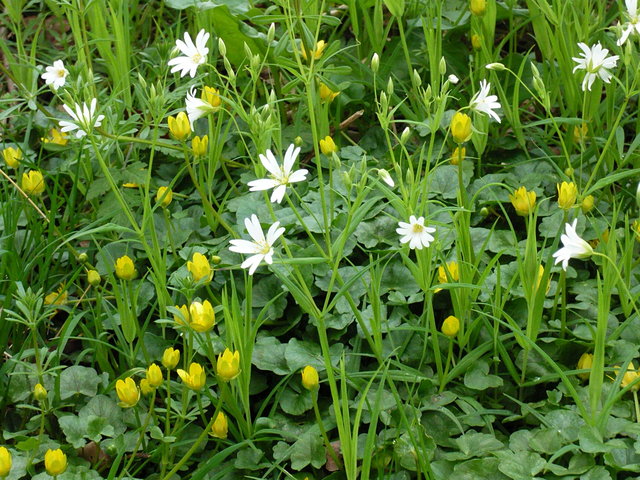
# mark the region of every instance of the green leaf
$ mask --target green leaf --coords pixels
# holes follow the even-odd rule
[[[405,0],[383,0],[386,6],[390,12],[394,17],[399,18],[403,16],[405,5]]]
[[[508,478],[498,470],[499,461],[495,458],[483,458],[466,461],[455,465],[453,472],[453,474],[448,478],[458,480],[505,480]]]
[[[278,375],[286,375],[292,372],[285,359],[285,353],[286,345],[282,344],[274,337],[259,337],[257,340],[253,350],[252,362],[258,369],[272,372]]]
[[[288,388],[281,394],[279,404],[283,411],[291,415],[300,415],[313,408],[311,393],[306,391],[296,392],[292,388]]]
[[[90,400],[84,407],[79,410],[78,416],[86,421],[90,417],[104,418],[108,424],[114,429],[111,435],[116,436],[120,435],[126,431],[126,427],[124,423],[124,411],[116,404],[115,400],[104,395],[97,395]]]
[[[326,457],[324,445],[321,435],[312,429],[304,434],[292,445],[290,457],[291,461],[291,467],[295,470],[299,471],[311,464],[315,468],[321,468],[326,462]]]
[[[520,452],[514,453],[505,450],[494,453],[500,459],[499,470],[513,480],[530,480],[545,468],[546,462],[541,456],[536,453],[530,452]]]
[[[489,375],[489,366],[487,362],[480,360],[473,365],[465,374],[464,381],[465,386],[477,390],[484,390],[488,388],[495,388],[503,385],[503,380],[499,377],[495,375]]]
[[[264,467],[264,463],[261,464],[260,461],[264,455],[263,451],[258,449],[254,447],[252,448],[248,447],[238,451],[234,464],[235,468],[240,469],[257,470]]]
[[[251,3],[247,0],[218,0],[214,1],[208,0],[204,1],[200,0],[165,0],[165,4],[170,8],[181,10],[191,7],[193,7],[199,10],[206,10],[223,6],[227,7],[232,14],[240,14],[248,12],[251,8]]]
[[[67,367],[60,375],[60,397],[63,401],[77,394],[93,397],[97,392],[97,387],[101,381],[95,369],[78,365]]]
[[[493,435],[480,433],[470,430],[455,440],[462,453],[463,453],[468,457],[479,457],[491,452],[499,450],[504,448],[504,445]]]

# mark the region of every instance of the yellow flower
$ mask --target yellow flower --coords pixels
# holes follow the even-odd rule
[[[473,49],[476,50],[480,50],[482,46],[482,38],[477,34],[473,34],[471,37],[471,41]]]
[[[62,474],[66,470],[67,466],[67,459],[66,454],[63,453],[61,449],[51,450],[49,448],[45,454],[45,468],[48,474],[52,476],[56,476]]]
[[[441,328],[442,332],[447,336],[452,338],[456,336],[460,328],[460,322],[458,318],[454,316],[448,316],[444,321]]]
[[[7,448],[1,445],[0,450],[0,477],[5,477],[9,474],[12,467],[12,460],[11,455]]]
[[[179,368],[177,372],[184,384],[189,388],[193,390],[200,390],[204,387],[206,380],[206,375],[204,370],[200,364],[196,363],[191,363],[188,372]]]
[[[631,227],[632,230],[635,235],[636,240],[640,242],[640,220],[634,220]],[[608,237],[609,233],[607,229],[605,232],[606,233],[606,237],[605,242],[608,242]],[[603,236],[604,238],[604,233]]]
[[[208,260],[206,256],[200,253],[196,252],[193,256],[192,261],[187,261],[187,268],[195,282],[198,282],[204,279],[206,283],[210,282],[213,275],[213,271]]]
[[[116,392],[120,401],[119,405],[124,408],[129,408],[134,406],[138,403],[140,396],[140,392],[137,387],[134,380],[130,377],[127,377],[124,381],[120,379],[116,382]]]
[[[170,187],[162,186],[158,188],[156,196],[156,202],[160,203],[162,207],[166,208],[171,202],[173,193]]]
[[[180,311],[180,315],[176,314],[174,314],[174,320],[177,324],[185,326],[189,324],[190,320],[189,310],[187,306],[183,305],[179,307],[176,305],[175,307]]]
[[[464,147],[456,147],[451,157],[450,161],[452,165],[458,165],[465,159],[466,153],[466,148]]]
[[[584,197],[581,203],[581,208],[583,213],[585,214],[592,210],[594,206],[594,199],[593,195],[586,195],[588,196]]]
[[[174,138],[181,141],[185,139],[190,135],[191,131],[190,123],[187,115],[185,112],[181,112],[175,117],[169,116],[168,120],[168,124],[170,132]]]
[[[628,366],[627,370],[622,379],[621,383],[621,387],[623,388],[633,383],[636,379],[640,377],[640,375],[636,369],[634,364],[632,361]],[[640,387],[640,382],[635,384],[632,388],[633,391],[637,391]],[[621,367],[617,366],[613,368],[617,376],[618,375]]]
[[[195,136],[192,140],[192,151],[195,156],[203,156],[207,153],[208,147],[208,135],[204,135],[202,138]]]
[[[459,281],[459,270],[458,265],[456,261],[450,261],[452,262],[447,262],[446,266],[438,266],[438,279],[440,283],[448,283],[451,281]]]
[[[536,201],[536,193],[533,191],[528,192],[524,186],[523,186],[516,190],[515,190],[513,194],[509,194],[509,198],[516,211],[517,214],[521,216],[526,216],[533,211]]]
[[[22,151],[18,149],[11,147],[7,147],[2,151],[2,155],[5,162],[8,166],[14,169],[18,167],[22,158]]]
[[[203,303],[197,302],[192,302],[189,308],[190,322],[189,324],[194,331],[201,332],[205,332],[211,329],[215,323],[215,314],[211,304],[207,299]]]
[[[159,366],[154,363],[152,363],[146,371],[146,379],[148,383],[151,388],[157,388],[162,384],[163,380],[163,375],[161,370]]]
[[[587,124],[583,122],[580,126],[576,125],[574,128],[573,133],[573,137],[575,142],[580,143],[584,142],[588,137],[587,136],[588,132],[588,128]]]
[[[453,116],[451,120],[451,125],[450,125],[452,137],[456,143],[461,144],[467,141],[471,138],[472,128],[471,117],[461,112],[456,112]]]
[[[228,434],[228,423],[225,415],[221,412],[219,412],[213,424],[212,425],[210,434],[214,437],[221,439],[226,439]]]
[[[41,195],[44,191],[45,185],[43,175],[38,171],[34,170],[30,170],[29,172],[23,173],[21,186],[25,193],[29,195]]]
[[[471,0],[470,3],[470,10],[473,15],[480,16],[484,15],[487,5],[487,1],[485,0]]]
[[[319,88],[319,96],[320,94],[321,101],[331,103],[340,93],[339,91],[337,92],[332,91],[326,84],[322,83],[320,83]]]
[[[170,370],[174,369],[177,365],[179,361],[180,357],[180,351],[169,347],[164,352],[162,358],[162,363],[164,367]]]
[[[140,380],[140,389],[143,395],[147,396],[154,392],[156,390],[150,384],[148,379],[146,378]]]
[[[301,371],[302,380],[302,384],[304,388],[311,391],[317,389],[319,386],[319,376],[317,370],[312,366],[308,365]]]
[[[577,364],[577,369],[582,370],[590,370],[592,366],[593,362],[593,354],[587,353],[583,353],[580,358]],[[584,380],[588,380],[591,372],[578,373],[579,377]]]
[[[321,58],[323,53],[327,46],[324,40],[321,40],[316,43],[315,49],[311,50],[311,54],[316,60]],[[306,60],[308,59],[306,50],[303,43],[301,43],[301,51],[302,57]]]
[[[47,399],[47,391],[42,384],[38,383],[35,386],[33,391],[34,397],[37,401],[42,401]]]
[[[48,136],[41,139],[45,144],[52,143],[57,145],[64,146],[68,143],[68,136],[66,133],[62,132],[58,129],[52,128],[49,132]]]
[[[63,293],[64,285],[61,285],[56,292],[52,292],[45,296],[44,303],[46,305],[64,305],[67,303],[68,295],[66,289]]]
[[[563,181],[561,184],[557,184],[558,198],[558,203],[560,207],[565,210],[572,208],[576,201],[577,197],[577,186],[572,182],[567,183]]]
[[[540,286],[542,279],[544,275],[544,267],[541,265],[539,265],[537,281],[536,286],[536,292],[540,287]],[[550,286],[550,278],[549,278],[547,283],[545,295],[549,292]]]
[[[129,256],[125,255],[116,259],[115,268],[116,275],[120,278],[124,280],[132,280],[137,274],[133,261]]]
[[[125,184],[124,182],[122,186],[126,188],[138,188],[139,186],[140,185],[134,182],[126,182]]]
[[[227,347],[222,354],[218,358],[216,368],[218,377],[223,381],[227,382],[237,377],[240,372],[239,359],[240,361],[240,355],[238,351],[231,352]]]
[[[209,86],[205,86],[202,91],[201,99],[210,105],[215,109],[219,108],[222,102],[219,94],[219,90]]]
[[[321,151],[324,155],[331,155],[331,153],[336,152],[338,151],[338,147],[335,144],[333,140],[330,136],[326,136],[325,138],[320,140],[319,142]]]
[[[87,279],[89,284],[94,287],[99,285],[101,281],[100,273],[95,270],[89,270],[87,273]]]

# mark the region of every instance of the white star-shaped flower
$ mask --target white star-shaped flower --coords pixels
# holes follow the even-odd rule
[[[637,0],[625,0],[625,6],[626,4],[628,22],[626,23],[621,35],[617,42],[617,45],[620,46],[624,44],[628,38],[634,31],[640,35],[640,17],[637,6]]]
[[[272,264],[273,260],[272,257],[274,252],[273,245],[278,238],[284,233],[285,229],[276,221],[269,229],[265,237],[258,218],[254,213],[251,217],[244,220],[245,226],[253,241],[238,239],[231,240],[229,250],[233,252],[252,255],[241,264],[241,268],[249,268],[249,275],[252,275],[263,260],[268,264]]]
[[[184,77],[188,72],[192,79],[195,76],[198,66],[206,62],[209,50],[206,44],[211,35],[202,28],[196,36],[195,45],[188,32],[185,32],[183,41],[179,39],[176,40],[176,46],[184,56],[180,56],[169,60],[168,65],[173,66],[171,73],[180,71],[180,76]]]
[[[292,172],[293,165],[300,151],[300,147],[295,147],[292,143],[288,148],[285,154],[282,167],[279,165],[275,157],[271,151],[267,150],[265,155],[259,154],[260,161],[269,173],[269,178],[260,179],[249,182],[250,191],[260,191],[275,188],[270,199],[272,203],[281,203],[285,193],[287,185],[293,183],[305,180],[308,170],[302,169]]]
[[[494,109],[501,108],[501,105],[498,101],[498,97],[495,95],[489,95],[491,84],[485,80],[480,81],[480,89],[472,98],[469,106],[471,110],[484,113],[495,119],[499,123],[501,122],[500,118]]]
[[[578,43],[579,48],[583,51],[579,55],[584,58],[574,57],[571,58],[577,63],[573,70],[574,74],[578,70],[585,70],[586,72],[582,85],[582,91],[590,90],[596,77],[600,77],[605,83],[609,83],[612,76],[608,69],[616,67],[619,56],[615,55],[608,57],[609,50],[604,48],[598,43],[590,47],[583,43]]]
[[[555,259],[554,265],[562,262],[562,268],[566,271],[570,258],[587,258],[593,254],[593,250],[591,246],[576,233],[577,219],[575,219],[572,224],[565,224],[565,233],[561,237],[561,241],[564,246],[554,253],[553,256]]]
[[[47,85],[50,85],[54,91],[61,87],[65,84],[67,75],[69,74],[62,61],[63,60],[55,60],[52,66],[47,66],[45,70],[47,70],[41,76]]]
[[[208,114],[217,110],[218,109],[202,99],[195,96],[195,87],[192,87],[187,94],[185,99],[187,115],[192,129],[193,131],[193,122],[198,119]]]
[[[415,218],[415,216],[411,215],[408,223],[402,222],[398,222],[399,227],[395,230],[401,236],[400,241],[402,243],[409,243],[409,247],[412,249],[421,249],[424,247],[429,247],[430,243],[434,241],[434,237],[430,234],[435,232],[436,228],[425,226],[424,223],[424,217]]]
[[[68,114],[72,117],[73,121],[62,120],[58,121],[62,132],[68,132],[77,130],[76,135],[77,138],[82,138],[93,128],[101,126],[101,123],[104,118],[104,115],[95,116],[97,104],[97,100],[95,98],[91,100],[90,108],[85,102],[81,105],[75,103],[75,111],[66,105],[62,106]]]

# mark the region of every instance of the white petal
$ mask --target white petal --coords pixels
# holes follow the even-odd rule
[[[278,181],[271,179],[257,179],[259,180],[254,180],[247,183],[250,188],[250,191],[258,191],[267,190],[275,187],[279,185]]]

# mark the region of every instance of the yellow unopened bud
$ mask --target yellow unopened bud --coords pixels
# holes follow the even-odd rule
[[[174,314],[174,320],[177,324],[181,325],[186,326],[188,325],[190,321],[189,308],[185,305],[178,307],[176,304],[175,308],[179,309],[179,314]]]
[[[33,170],[28,171],[30,172],[23,173],[22,178],[21,187],[24,192],[29,195],[41,195],[44,191],[45,185],[43,175],[39,171]]]
[[[442,332],[447,336],[452,338],[456,336],[460,328],[460,322],[458,318],[454,316],[448,316],[444,321],[441,328]]]
[[[205,86],[202,91],[201,99],[207,103],[216,110],[220,107],[222,102],[221,98],[219,94],[219,90],[209,86]]]
[[[517,214],[521,216],[526,216],[533,211],[534,207],[536,203],[536,193],[533,191],[527,191],[525,187],[523,186],[518,189],[512,194],[509,194],[509,198],[516,211]]]
[[[101,282],[101,278],[99,273],[95,270],[89,270],[87,273],[87,279],[88,283],[92,286],[98,286]]]
[[[2,446],[0,448],[0,478],[4,478],[10,473],[12,466],[12,458],[10,453],[6,447]]]
[[[203,137],[195,136],[192,140],[192,151],[195,156],[203,156],[207,154],[208,148],[208,135],[204,135]]]
[[[151,394],[156,390],[150,384],[148,379],[146,378],[140,380],[140,389],[142,394],[146,396],[147,396]]]
[[[438,266],[438,279],[440,283],[444,283],[455,282],[459,281],[459,271],[458,264],[455,260],[450,262],[447,262],[446,266]]]
[[[480,50],[482,47],[482,38],[477,34],[473,34],[471,37],[471,41],[473,49],[476,50]]]
[[[583,353],[580,358],[577,364],[577,369],[582,370],[590,370],[592,366],[593,362],[593,354],[587,353]],[[584,380],[588,380],[590,376],[590,372],[578,373],[579,377]]]
[[[450,161],[452,165],[458,165],[465,159],[466,153],[466,148],[464,147],[456,147],[451,157]]]
[[[170,187],[162,186],[158,188],[156,196],[156,202],[160,203],[163,208],[166,208],[171,202],[173,193]]]
[[[587,213],[593,209],[595,200],[594,199],[593,195],[586,195],[588,196],[584,197],[581,203],[581,208],[583,213]]]
[[[226,439],[228,434],[228,424],[226,416],[221,412],[219,412],[215,420],[212,425],[210,433],[212,436],[221,439]]]
[[[6,147],[2,152],[2,156],[6,164],[11,168],[18,168],[20,161],[22,158],[22,151],[18,149],[11,147]]]
[[[179,368],[177,372],[183,382],[189,389],[197,391],[202,389],[206,382],[206,375],[204,370],[200,364],[196,363],[191,363],[188,372]]]
[[[588,137],[587,135],[588,133],[588,125],[584,122],[580,124],[582,125],[576,125],[573,130],[573,138],[576,143],[581,143],[585,141]]]
[[[47,399],[47,391],[42,384],[38,383],[37,383],[34,388],[34,389],[33,393],[36,400],[41,402]]]
[[[627,370],[624,375],[621,382],[621,387],[623,388],[634,383],[635,383],[632,388],[633,391],[637,391],[640,387],[640,382],[634,382],[640,377],[640,375],[635,368],[633,361],[628,366]],[[620,368],[621,367],[618,366],[614,367],[615,374],[619,376]]]
[[[558,198],[558,203],[560,208],[566,210],[572,208],[576,201],[577,197],[577,186],[572,182],[567,183],[563,181],[561,184],[557,184]]]
[[[116,274],[120,279],[127,280],[132,280],[137,274],[133,261],[129,256],[125,255],[116,260],[115,266],[115,270]]]
[[[190,323],[189,324],[192,329],[198,332],[206,332],[213,328],[215,321],[215,314],[211,304],[207,299],[203,303],[197,302],[192,302],[189,308]]]
[[[311,56],[316,60],[321,58],[323,53],[327,46],[324,40],[319,40],[316,44],[315,48],[311,52]],[[308,60],[308,56],[303,43],[301,43],[301,51],[302,57],[306,60]]]
[[[193,254],[192,261],[187,261],[187,268],[195,282],[203,281],[207,283],[211,281],[213,276],[213,271],[208,260],[206,256],[198,252]]]
[[[151,388],[155,388],[159,387],[163,381],[163,375],[161,370],[159,366],[154,363],[152,363],[148,368],[146,372],[146,378]]]
[[[185,112],[181,112],[175,117],[169,116],[168,120],[168,124],[170,132],[174,138],[181,141],[185,139],[189,136],[191,132],[191,128],[189,120],[187,115]]]
[[[66,470],[67,466],[67,459],[66,454],[64,454],[60,448],[55,450],[49,449],[45,454],[45,458],[44,460],[46,472],[50,475],[54,477],[61,474]]]
[[[319,141],[321,152],[326,155],[331,155],[331,153],[339,151],[338,150],[338,148],[331,137],[327,136]]]
[[[68,142],[68,136],[66,133],[62,132],[58,129],[52,128],[49,132],[48,136],[40,139],[46,144],[53,144],[61,146],[65,146]]]
[[[180,351],[169,347],[163,352],[162,361],[163,366],[169,370],[171,370],[175,368],[179,362],[180,358]]]
[[[467,141],[471,138],[472,132],[472,126],[471,117],[461,112],[456,112],[452,117],[450,126],[451,132],[453,138],[456,143],[461,144]]]
[[[134,380],[130,377],[127,377],[124,381],[120,379],[116,383],[116,391],[117,395],[120,400],[119,405],[123,408],[129,408],[134,406],[138,403],[140,396],[140,392],[137,387]]]
[[[320,83],[319,90],[319,94],[322,102],[331,102],[341,93],[339,92],[335,92],[330,89],[326,84],[322,83]]]
[[[471,0],[470,3],[470,10],[473,15],[480,16],[484,15],[487,5],[487,1],[485,0]]]
[[[304,388],[311,391],[317,389],[319,385],[319,376],[317,370],[312,366],[308,365],[303,369],[301,373],[302,379],[302,384]]]

